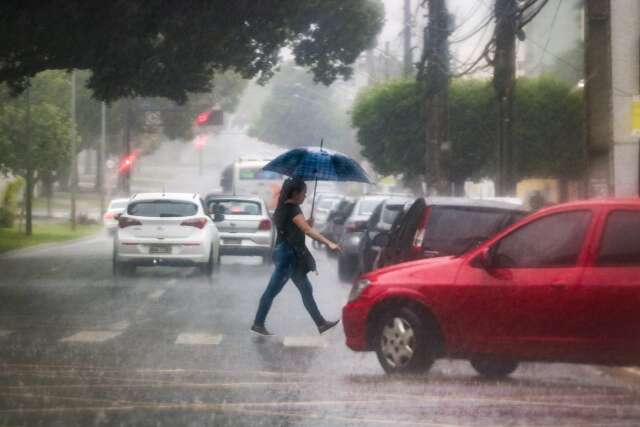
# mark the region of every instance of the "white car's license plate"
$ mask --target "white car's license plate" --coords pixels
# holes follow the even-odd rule
[[[228,245],[240,245],[241,243],[241,239],[224,239],[223,242],[223,244]]]
[[[170,254],[171,252],[171,246],[169,245],[152,245],[151,244],[149,253],[152,254]]]

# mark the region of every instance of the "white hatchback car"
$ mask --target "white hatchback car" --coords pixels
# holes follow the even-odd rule
[[[137,266],[155,266],[160,265],[183,266],[198,266],[204,274],[209,275],[220,266],[220,236],[214,221],[219,222],[224,220],[224,215],[218,214],[212,219],[206,212],[202,201],[198,194],[176,193],[141,193],[133,196],[129,201],[125,210],[118,218],[118,229],[114,240],[113,261],[113,270],[115,275],[124,274],[132,274]]]
[[[206,204],[210,213],[216,213],[224,215],[224,219],[217,226],[220,231],[222,241],[221,250],[221,255],[246,256],[261,256],[264,264],[271,263],[276,231],[264,200],[258,197],[250,196],[209,195],[206,199]]]

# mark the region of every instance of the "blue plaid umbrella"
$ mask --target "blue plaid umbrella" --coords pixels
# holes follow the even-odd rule
[[[290,150],[279,156],[262,168],[266,171],[271,171],[292,177],[296,177],[308,181],[314,180],[333,181],[347,181],[371,183],[365,172],[356,161],[341,153],[317,147],[303,147]]]
[[[311,211],[313,215],[318,180],[329,181],[346,181],[372,183],[366,173],[358,163],[344,154],[330,150],[324,149],[322,140],[320,147],[305,147],[293,149],[282,154],[264,166],[262,170],[276,172],[285,175],[302,179],[306,181],[315,180],[315,185]]]

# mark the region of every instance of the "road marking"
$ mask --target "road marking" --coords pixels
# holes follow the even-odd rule
[[[112,339],[116,337],[122,333],[122,331],[82,331],[71,336],[61,339],[60,342],[73,342],[84,343],[103,342]]]
[[[153,301],[159,301],[162,296],[166,291],[167,290],[157,290],[147,296],[147,299]]]
[[[322,337],[308,336],[292,337],[294,336],[288,336],[284,337],[283,344],[285,347],[296,348],[323,348],[327,347],[327,343]]]
[[[0,338],[6,337],[12,334],[15,331],[7,330],[0,330]]]
[[[222,340],[223,336],[221,335],[213,335],[201,333],[182,333],[176,338],[175,344],[184,345],[219,345]]]
[[[130,325],[130,323],[126,321],[119,321],[109,326],[107,329],[111,331],[123,331],[127,329]]]

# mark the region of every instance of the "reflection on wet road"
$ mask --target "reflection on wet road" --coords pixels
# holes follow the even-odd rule
[[[590,366],[523,364],[508,381],[482,381],[465,361],[439,361],[427,376],[391,377],[384,374],[373,354],[354,354],[344,347],[344,335],[339,328],[320,336],[306,313],[295,286],[287,286],[275,302],[267,324],[278,336],[262,339],[247,332],[259,298],[271,271],[256,259],[224,258],[222,271],[207,281],[194,269],[140,268],[134,277],[114,283],[111,276],[109,239],[102,237],[43,250],[26,251],[0,261],[0,425],[110,425],[331,426],[354,425],[463,426],[527,425],[536,426],[634,426],[640,424],[640,381],[617,370],[604,370]],[[321,276],[312,278],[319,306],[327,318],[337,318],[349,292],[348,286],[338,282],[334,263],[319,253]]]

